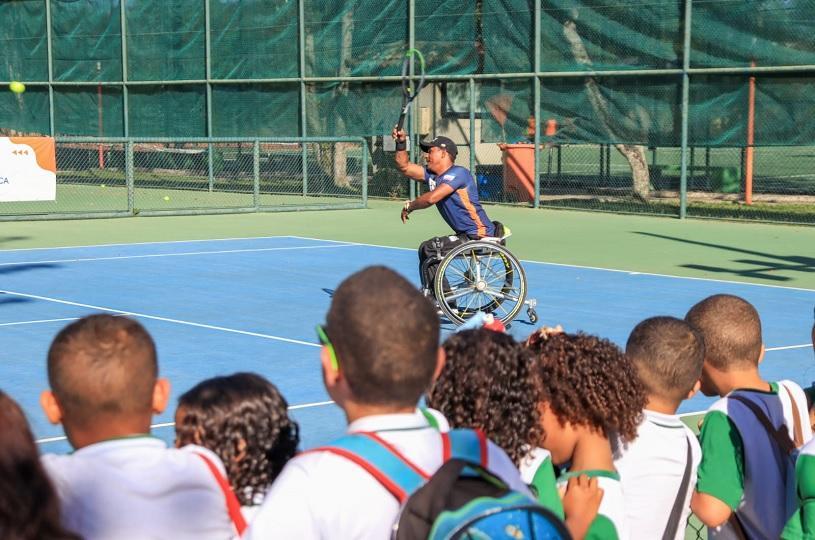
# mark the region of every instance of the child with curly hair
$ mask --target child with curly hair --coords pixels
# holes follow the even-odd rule
[[[596,479],[604,492],[598,515],[592,523],[586,537],[602,539],[629,538],[619,474],[615,470],[610,439],[617,436],[626,444],[635,438],[646,401],[645,393],[634,368],[618,347],[607,340],[582,333],[570,334],[543,329],[530,335],[525,344],[537,357],[536,371],[541,385],[541,399],[539,405],[543,434],[540,445],[550,452],[555,465],[566,469],[557,480],[560,487],[570,479],[583,474]]]
[[[299,425],[288,416],[287,403],[276,387],[262,376],[252,373],[238,373],[204,380],[180,396],[175,416],[176,446],[182,447],[188,444],[200,445],[214,452],[224,464],[229,482],[241,505],[248,522],[261,503],[265,494],[288,460],[296,454],[299,441]]]
[[[443,344],[446,360],[441,373],[426,396],[426,404],[442,414],[451,427],[479,429],[491,440],[502,447],[520,469],[535,472],[523,480],[533,487],[539,503],[563,519],[574,537],[582,537],[597,512],[602,492],[585,478],[583,484],[570,489],[562,502],[556,487],[554,470],[549,452],[538,446],[543,434],[538,406],[541,392],[535,376],[535,357],[509,335],[486,327],[460,331],[449,336]],[[575,496],[582,497],[577,503]]]
[[[5,539],[24,540],[80,540],[80,536],[65,529],[61,523],[60,512],[60,504],[57,493],[40,461],[39,452],[28,423],[23,412],[17,403],[1,390],[0,393],[0,537]]]

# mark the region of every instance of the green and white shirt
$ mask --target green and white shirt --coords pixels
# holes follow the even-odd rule
[[[523,460],[520,467],[521,477],[526,484],[531,486],[539,504],[550,510],[564,520],[564,511],[562,501],[557,489],[555,472],[550,453],[545,449],[538,447],[531,451],[527,457]]]
[[[787,523],[780,537],[785,540],[815,540],[815,438],[801,448],[796,464],[796,485],[799,507]]]
[[[603,491],[603,496],[598,513],[585,536],[585,540],[629,540],[629,530],[626,515],[622,484],[618,473],[605,470],[578,470],[565,473],[557,479],[558,489],[565,489],[569,478],[584,475],[591,478],[596,477],[598,481],[598,485]]]
[[[563,518],[564,512],[560,494],[565,491],[568,481],[572,477],[583,475],[597,478],[599,487],[603,490],[603,496],[597,516],[591,525],[585,538],[595,540],[612,540],[621,539],[625,540],[629,538],[619,473],[603,470],[581,470],[564,473],[555,480],[555,472],[550,453],[542,448],[535,448],[527,459],[522,462],[520,468],[522,481],[532,486],[537,495],[540,504]],[[552,485],[556,486],[555,492],[550,489]]]
[[[705,416],[700,436],[702,460],[698,470],[697,491],[711,495],[725,503],[735,512],[748,537],[765,538],[776,538],[797,506],[795,499],[792,459],[780,460],[776,440],[772,439],[751,410],[731,397],[738,395],[749,400],[762,408],[776,428],[785,427],[792,440],[794,422],[793,407],[797,408],[804,443],[812,438],[804,392],[798,385],[790,381],[770,382],[770,392],[750,389],[735,390],[712,405]],[[729,523],[709,532],[711,538],[738,538],[737,534]]]

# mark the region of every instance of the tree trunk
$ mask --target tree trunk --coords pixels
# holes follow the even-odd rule
[[[632,185],[633,195],[640,200],[647,200],[650,194],[650,179],[645,146],[641,145],[614,143],[614,147],[627,159],[632,171]],[[612,140],[619,140],[614,131],[615,120],[609,111],[608,103],[602,94],[595,78],[587,76],[585,84],[589,100],[604,129]],[[591,68],[591,60],[573,21],[566,21],[563,26],[564,35],[569,43],[574,57],[577,62]]]

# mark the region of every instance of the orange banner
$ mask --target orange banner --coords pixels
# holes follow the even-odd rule
[[[55,142],[52,137],[0,137],[0,202],[29,201],[53,201],[56,197],[56,175]]]

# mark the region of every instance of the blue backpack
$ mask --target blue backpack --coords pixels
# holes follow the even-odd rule
[[[331,452],[349,459],[363,468],[385,487],[403,505],[392,535],[395,540],[488,539],[525,540],[530,539],[569,539],[570,535],[558,517],[532,500],[525,494],[514,491],[487,469],[487,440],[483,434],[475,430],[459,429],[442,434],[445,462],[437,472],[429,477],[394,448],[375,433],[356,433],[347,435],[327,446],[314,450]]]

